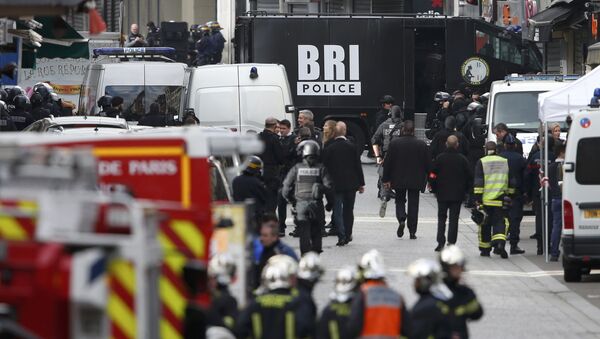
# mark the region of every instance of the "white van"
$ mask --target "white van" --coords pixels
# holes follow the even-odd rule
[[[174,121],[181,121],[185,113],[193,110],[203,126],[227,128],[239,132],[258,132],[263,129],[265,119],[272,116],[278,119],[288,119],[295,126],[294,111],[291,93],[285,69],[282,65],[270,64],[231,64],[209,65],[191,68],[182,63],[174,62],[167,57],[175,51],[171,48],[160,47],[158,48],[103,48],[94,50],[94,59],[86,74],[80,96],[79,115],[96,115],[101,110],[97,105],[98,99],[105,95],[123,98],[123,117],[130,121],[136,121],[149,111],[150,104],[158,103],[161,111]]]
[[[523,151],[526,158],[529,154],[531,149],[536,142],[540,125],[538,117],[538,94],[556,89],[566,85],[571,81],[577,80],[578,76],[547,75],[518,75],[514,74],[507,77],[503,80],[493,82],[491,86],[486,121],[488,125],[488,130],[487,137],[488,141],[496,141],[496,137],[493,131],[494,126],[499,123],[504,123],[513,131],[517,132],[517,138],[523,143]]]
[[[562,236],[564,279],[568,282],[580,281],[582,274],[589,274],[591,269],[600,268],[600,158],[597,153],[600,148],[600,109],[586,109],[572,115],[572,122],[569,132],[565,160],[563,167],[563,223]]]
[[[295,126],[294,107],[286,71],[283,65],[273,64],[220,64],[202,66],[193,68],[189,84],[186,107],[192,108],[198,117],[201,125],[216,127],[223,127],[244,133],[263,131],[265,118],[273,117],[279,120],[287,119]]]

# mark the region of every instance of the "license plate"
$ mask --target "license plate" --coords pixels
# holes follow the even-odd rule
[[[584,210],[584,217],[589,219],[592,218],[600,218],[600,209],[592,209],[590,210]]]

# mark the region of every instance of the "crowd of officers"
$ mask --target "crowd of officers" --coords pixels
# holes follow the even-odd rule
[[[68,101],[64,101],[55,93],[50,85],[46,83],[38,83],[34,85],[29,94],[24,91],[21,87],[17,86],[0,89],[0,131],[21,131],[35,121],[52,116],[68,116],[73,115],[74,105]]]
[[[420,259],[409,265],[407,274],[414,279],[414,286],[419,298],[410,311],[404,300],[390,285],[386,279],[386,270],[382,254],[373,249],[363,255],[356,266],[347,266],[336,272],[333,290],[326,305],[319,317],[312,292],[324,273],[318,254],[311,252],[306,253],[298,262],[296,258],[286,254],[274,254],[267,261],[260,275],[260,284],[246,307],[239,311],[236,300],[227,288],[235,277],[235,264],[227,254],[217,254],[210,260],[208,271],[212,297],[212,302],[206,318],[206,338],[246,338],[263,339],[321,338],[325,339],[344,338],[469,338],[467,322],[482,318],[483,310],[473,290],[461,282],[461,277],[465,267],[465,256],[457,246],[448,246],[440,253],[438,260]]]
[[[486,142],[486,126],[485,126],[487,95],[480,95],[477,91],[457,90],[452,94],[437,92],[434,99],[435,105],[428,114],[426,126],[428,129],[426,135],[431,141],[428,147],[425,142],[416,138],[413,121],[405,120],[399,106],[394,106],[394,99],[388,94],[381,99],[382,109],[377,113],[376,121],[379,123],[372,137],[373,151],[379,166],[378,196],[381,201],[380,216],[385,217],[387,203],[394,197],[396,203],[396,215],[399,224],[396,235],[401,238],[408,225],[410,239],[416,239],[419,193],[424,192],[427,186],[435,194],[438,202],[438,233],[435,251],[441,251],[447,244],[456,244],[461,205],[472,208],[472,219],[479,225],[479,248],[482,256],[489,256],[491,252],[507,259],[509,252],[504,249],[507,241],[510,243],[510,255],[523,254],[525,251],[518,246],[520,240],[520,224],[523,216],[523,206],[531,201],[536,216],[536,233],[530,237],[537,239],[538,256],[543,254],[541,182],[549,183],[552,202],[556,200],[556,208],[550,212],[548,238],[551,260],[558,260],[558,242],[560,241],[560,171],[558,168],[566,143],[560,138],[561,125],[552,125],[548,142],[549,149],[550,176],[543,180],[543,141],[540,137],[527,158],[524,158],[522,144],[505,123],[499,123],[493,129],[498,142]],[[446,237],[446,221],[448,221],[448,232]],[[558,156],[559,164],[553,164]]]

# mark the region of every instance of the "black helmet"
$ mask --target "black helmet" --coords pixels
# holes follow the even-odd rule
[[[383,104],[392,104],[396,101],[395,100],[391,95],[385,95],[380,99],[380,103]]]
[[[436,92],[434,96],[434,101],[437,102],[441,102],[448,101],[450,98],[450,94],[446,92],[438,91],[440,92]]]
[[[45,101],[49,101],[50,99],[50,90],[45,86],[41,85],[36,88],[34,88],[34,92],[40,94],[43,100]]]
[[[104,110],[105,110],[111,107],[113,97],[108,95],[104,95],[98,100],[97,105]]]
[[[318,143],[316,141],[312,140],[305,140],[300,143],[297,148],[299,154],[300,153],[301,154],[303,159],[312,156],[318,157],[320,153],[320,147]]]
[[[444,122],[444,127],[449,130],[453,130],[455,129],[457,124],[456,119],[454,116],[447,116]]]
[[[16,96],[15,96],[13,100],[13,106],[14,104],[15,108],[22,109],[24,110],[28,108],[30,102],[26,95],[20,94]]]
[[[30,101],[31,105],[36,107],[41,105],[43,102],[42,96],[39,93],[35,93],[31,96]]]
[[[7,95],[6,102],[10,104],[11,103],[13,102],[14,98],[18,95],[24,94],[23,90],[18,86],[14,86],[6,89]]]
[[[396,121],[399,120],[403,120],[403,114],[402,110],[399,105],[395,105],[391,107],[390,111],[390,115],[392,119],[392,120]]]
[[[0,100],[2,101],[6,101],[8,96],[7,92],[3,89],[0,89]]]
[[[257,156],[249,156],[246,160],[244,166],[243,172],[247,174],[254,175],[260,175],[263,167],[263,163],[261,159]]]

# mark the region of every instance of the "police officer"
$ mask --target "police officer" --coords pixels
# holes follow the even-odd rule
[[[474,109],[463,129],[463,133],[469,142],[469,148],[467,158],[469,162],[471,170],[473,173],[478,160],[486,154],[484,149],[486,140],[486,128],[483,124],[485,120],[486,110],[485,106],[474,103],[475,105],[471,107]],[[474,208],[474,196],[471,188],[469,196],[466,206],[468,208]]]
[[[13,86],[15,87],[10,87],[6,89],[7,96],[5,102],[8,106],[9,111],[12,111],[14,108],[13,102],[15,97],[18,95],[23,95],[25,94],[21,87],[19,86]]]
[[[50,110],[44,107],[43,99],[42,99],[41,95],[37,93],[33,93],[33,94],[30,99],[31,107],[31,114],[34,120],[36,121],[50,116]]]
[[[381,99],[380,101],[381,109],[376,113],[375,130],[376,131],[382,123],[388,119],[390,115],[390,110],[393,105],[395,100],[394,99],[391,95],[384,95]]]
[[[0,100],[0,132],[12,131],[16,131],[16,129],[15,125],[10,116],[7,106],[5,102]]]
[[[213,42],[210,35],[210,28],[206,24],[199,27],[200,35],[198,40],[196,41],[195,48],[197,52],[197,57],[195,63],[196,66],[206,65],[211,63],[211,53],[213,49],[212,44]]]
[[[260,157],[264,164],[263,176],[267,192],[267,201],[265,207],[265,211],[274,214],[277,207],[277,201],[278,191],[281,184],[280,179],[280,170],[285,160],[283,147],[279,141],[279,137],[276,133],[278,121],[274,117],[265,118],[265,126],[263,131],[259,133],[259,139],[263,142],[265,147]]]
[[[321,229],[325,223],[325,218],[323,204],[323,195],[327,196],[327,203],[326,210],[331,211],[334,199],[332,189],[332,181],[328,174],[326,168],[319,162],[320,149],[319,145],[314,140],[308,140],[301,143],[297,148],[301,153],[304,161],[295,165],[289,172],[284,181],[282,194],[291,204],[295,205],[296,213],[295,221],[300,235],[300,250],[302,254],[312,251],[322,253],[322,246]]]
[[[317,325],[317,339],[338,339],[346,337],[345,331],[345,327],[348,323],[353,299],[355,294],[358,280],[358,273],[354,267],[350,266],[341,269],[337,273],[334,282],[334,290],[330,297],[330,301],[323,311]]]
[[[506,159],[496,155],[496,143],[492,141],[486,142],[486,155],[478,161],[475,169],[474,180],[474,191],[476,203],[481,210],[482,208],[487,216],[479,229],[479,247],[481,256],[490,256],[490,250],[494,246],[494,253],[500,254],[502,258],[507,259],[509,254],[505,251],[505,246],[509,224],[506,215],[505,206],[510,200],[509,195],[514,193],[514,185],[511,181],[508,164]]]
[[[14,97],[13,102],[14,108],[10,114],[11,118],[15,125],[17,131],[21,131],[31,124],[35,121],[31,114],[27,111],[30,109],[30,103],[28,97],[21,94]]]
[[[210,327],[218,327],[225,328],[232,332],[234,331],[235,321],[238,315],[238,307],[236,299],[231,294],[228,287],[235,278],[236,265],[232,257],[226,254],[217,254],[209,260],[208,271],[209,283],[211,298],[211,302],[207,312],[207,325]]]
[[[160,111],[160,107],[158,103],[155,102],[150,105],[148,113],[146,114],[139,120],[138,125],[144,126],[161,127],[167,125],[167,117],[165,113]]]
[[[526,161],[520,153],[518,153],[516,143],[516,138],[509,133],[504,140],[504,151],[498,154],[507,160],[509,169],[510,177],[514,179],[514,192],[509,212],[509,228],[510,252],[511,255],[522,254],[526,252],[518,246],[520,239],[520,227],[523,216],[523,199],[522,195],[524,194],[523,181],[523,177],[527,166]]]
[[[443,338],[451,338],[451,320],[450,308],[447,303],[453,296],[451,291],[442,281],[440,265],[436,261],[429,259],[419,259],[408,266],[408,274],[414,278],[414,288],[419,295],[419,299],[412,309],[410,314],[411,324],[411,332],[409,338],[414,339]]]
[[[211,31],[210,37],[211,43],[211,64],[216,64],[221,63],[222,59],[222,54],[224,47],[226,41],[221,32],[222,29],[220,25],[216,20],[211,22],[207,23]]]
[[[315,324],[311,317],[310,305],[304,302],[295,288],[297,269],[297,264],[291,257],[284,255],[276,255],[270,258],[261,275],[263,293],[259,294],[239,316],[236,333],[238,338],[269,339],[294,338],[301,338],[310,337],[314,330]]]
[[[115,117],[120,116],[118,117],[123,117],[123,106],[124,100],[122,97],[118,96],[113,96],[111,102],[111,108],[106,111],[106,116],[111,117]]]
[[[34,93],[39,93],[42,98],[43,103],[43,107],[49,111],[53,116],[60,116],[61,112],[59,108],[55,105],[52,99],[51,92],[52,94],[52,88],[48,85],[44,83],[39,83],[34,86]]]
[[[258,222],[262,217],[265,208],[267,191],[262,180],[262,172],[263,164],[261,159],[256,156],[251,156],[246,159],[242,174],[233,179],[232,183],[233,199],[237,202],[243,202],[251,198],[254,202],[255,221]]]
[[[408,336],[410,323],[404,302],[401,296],[389,287],[385,281],[386,270],[382,255],[376,250],[371,250],[363,255],[359,263],[359,270],[364,280],[360,287],[360,291],[353,300],[347,326],[347,338],[396,338],[400,336]]]
[[[452,297],[445,303],[450,307],[451,319],[451,330],[452,338],[457,338],[464,339],[468,338],[468,332],[467,321],[472,320],[479,320],[483,315],[483,309],[478,300],[473,290],[460,282],[465,268],[465,258],[463,253],[457,245],[451,245],[444,248],[440,253],[439,259],[444,273],[444,282],[452,293]]]
[[[373,136],[372,139],[373,150],[378,164],[378,173],[379,177],[378,182],[378,196],[381,202],[379,214],[381,218],[385,217],[387,202],[393,197],[393,192],[389,189],[384,188],[381,180],[383,172],[383,160],[391,142],[395,137],[399,137],[402,128],[403,114],[401,108],[396,105],[390,108],[390,117],[381,124],[379,126]]]
[[[100,111],[97,116],[107,116],[108,112],[111,110],[112,106],[112,96],[106,95],[104,95],[98,100],[97,104],[100,109]]]
[[[312,313],[311,316],[316,322],[317,311],[317,307],[314,301],[312,294],[315,286],[323,274],[324,272],[318,253],[313,252],[309,252],[304,254],[300,260],[298,272],[297,287],[301,297],[310,305]]]

